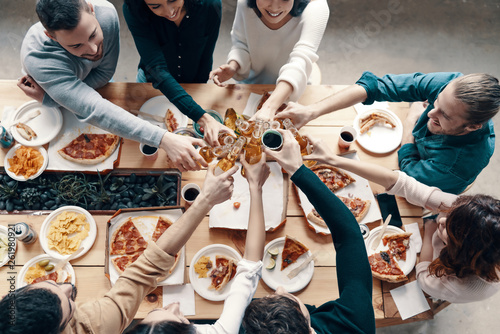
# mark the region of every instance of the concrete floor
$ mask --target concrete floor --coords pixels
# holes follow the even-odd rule
[[[328,0],[330,7],[330,20],[319,51],[319,66],[322,70],[322,84],[353,84],[365,69],[376,74],[447,71],[460,71],[464,73],[486,72],[500,78],[500,0],[383,0],[377,1],[355,0]],[[500,307],[500,293],[487,300],[475,303],[451,305],[436,316],[434,320],[378,329],[376,333],[498,333],[500,322],[498,311]],[[1,7],[0,16],[0,79],[15,79],[21,76],[19,54],[20,46],[25,33],[31,25],[37,21],[34,10],[35,0],[0,0]],[[121,14],[122,0],[111,0],[120,14],[122,28],[121,35],[122,49],[114,81],[134,81],[138,56],[135,46]],[[479,176],[470,192],[487,194],[500,198],[500,177],[498,172],[500,164],[500,153],[498,148],[489,165]],[[214,67],[224,63],[231,44],[229,34],[234,16],[236,0],[223,0],[223,18],[221,30],[214,56]],[[500,115],[493,121],[499,130]],[[500,148],[500,141],[497,136],[496,145]]]

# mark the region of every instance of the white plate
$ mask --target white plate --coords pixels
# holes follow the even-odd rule
[[[407,275],[412,271],[415,265],[417,255],[415,247],[412,247],[412,243],[410,238],[409,247],[407,251],[407,256],[406,261],[401,260],[397,261],[404,274]],[[369,235],[367,239],[365,239],[365,244],[368,255],[369,256],[375,253],[388,249],[388,246],[383,246],[382,240],[375,250],[372,250],[372,243],[377,237],[380,233],[382,225],[371,230]],[[396,233],[402,233],[406,231],[394,226],[388,225],[384,234],[385,235]]]
[[[65,211],[72,212],[79,214],[85,214],[86,220],[90,226],[89,234],[86,238],[81,241],[80,247],[83,247],[85,249],[73,259],[79,258],[89,251],[93,244],[96,238],[97,230],[96,222],[90,213],[86,210],[80,207],[76,206],[64,206],[52,212],[44,221],[41,228],[40,233],[40,239],[41,245],[44,251],[53,258],[58,259],[65,259],[71,255],[61,255],[58,251],[54,249],[50,249],[48,245],[48,241],[47,237],[51,223],[58,215]]]
[[[24,104],[17,109],[12,124],[17,123],[20,118],[29,112],[36,109],[40,110],[41,114],[25,123],[27,125],[33,129],[37,135],[37,137],[28,141],[20,135],[15,126],[10,127],[13,136],[16,141],[26,146],[41,146],[51,141],[58,134],[61,129],[63,124],[63,120],[61,112],[58,108],[53,108],[47,107],[36,101],[31,101]]]
[[[187,126],[188,122],[188,117],[181,112],[175,105],[168,100],[165,96],[161,95],[152,98],[147,101],[141,106],[140,111],[153,115],[157,116],[164,117],[168,108],[172,111],[179,125],[179,128]],[[150,118],[139,115],[138,117],[148,121],[154,124],[166,129],[164,122],[159,122]]]
[[[14,156],[16,151],[23,145],[17,144],[9,150],[5,157],[4,162],[5,170],[8,175],[13,179],[19,181],[23,181],[32,180],[40,176],[44,172],[47,167],[49,159],[47,151],[42,147],[32,147],[37,150],[43,155],[44,161],[41,167],[36,174],[33,175],[26,179],[24,176],[18,176],[9,170],[10,166],[8,159],[10,159]]]
[[[299,291],[308,285],[312,278],[314,271],[314,261],[311,261],[308,266],[301,271],[297,276],[290,280],[287,276],[290,272],[301,264],[308,256],[312,256],[311,251],[309,251],[298,258],[296,262],[290,265],[281,272],[282,254],[285,241],[285,237],[281,237],[273,240],[266,245],[264,252],[264,257],[263,259],[264,267],[262,271],[262,278],[269,287],[275,290],[280,286],[283,286],[287,292],[292,293]],[[276,261],[276,267],[272,270],[266,269],[271,257],[268,250],[274,248],[278,248],[279,252]]]
[[[44,260],[49,259],[49,264],[53,264],[54,266],[61,260],[52,258],[49,254],[41,254],[29,260],[21,269],[18,276],[17,275],[16,290],[29,284],[24,281],[24,278],[29,268],[35,266],[37,262]],[[68,262],[62,269],[66,274],[71,276],[71,282],[74,286],[76,283],[76,277],[75,272],[71,264]],[[54,271],[50,271],[46,273],[49,274]]]
[[[9,255],[13,255],[15,253],[17,245],[17,241],[14,236],[13,234],[9,241],[9,237],[8,234],[8,229],[6,226],[0,225],[0,235],[4,235],[7,236],[7,243],[12,242],[13,242],[14,246],[10,248],[13,248],[13,251],[9,251],[8,248],[3,258],[0,258],[0,267],[1,267],[7,263],[9,259]],[[11,233],[14,233],[13,229]]]
[[[356,130],[358,132],[357,141],[362,147],[371,152],[381,154],[390,152],[397,148],[401,143],[403,132],[403,126],[400,119],[391,110],[378,108],[365,111],[356,116],[353,126]],[[394,129],[387,126],[376,125],[362,135],[360,133],[359,121],[365,116],[376,111],[385,114],[392,119],[396,126]]]
[[[221,291],[209,290],[208,288],[211,283],[211,277],[203,278],[198,278],[198,274],[194,270],[194,266],[201,256],[209,256],[214,266],[215,264],[216,255],[223,255],[235,259],[238,263],[242,258],[238,252],[229,246],[221,244],[214,244],[205,247],[198,251],[191,261],[189,272],[190,281],[195,291],[202,297],[208,300],[215,301],[221,301],[226,299],[230,290],[233,280],[230,281]]]

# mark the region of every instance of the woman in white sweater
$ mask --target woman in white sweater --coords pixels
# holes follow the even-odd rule
[[[276,110],[287,100],[297,101],[302,94],[312,70],[312,66],[318,59],[317,50],[322,39],[329,16],[329,8],[326,0],[238,0],[235,18],[233,24],[231,35],[233,45],[229,53],[227,63],[212,71],[209,76],[218,86],[227,86],[223,83],[233,77],[239,82],[250,84],[276,84],[276,88],[256,116],[261,119],[270,120],[274,117]]]
[[[482,300],[490,297],[500,289],[500,201],[487,195],[462,196],[446,193],[435,187],[430,187],[399,171],[395,171],[373,164],[340,157],[332,153],[321,141],[309,137],[313,147],[313,153],[303,159],[311,159],[330,164],[349,171],[385,187],[388,193],[404,197],[408,202],[440,213],[436,219],[426,222],[420,261],[416,267],[417,279],[421,288],[432,297],[455,303],[464,303]]]
[[[180,311],[178,303],[171,304],[163,308],[151,311],[143,321],[132,330],[130,334],[178,333],[195,334],[237,334],[247,305],[251,302],[261,277],[262,261],[265,243],[265,224],[262,197],[262,188],[270,173],[270,169],[266,163],[266,157],[264,153],[258,163],[251,165],[246,162],[244,158],[240,160],[245,170],[245,176],[249,184],[250,198],[250,205],[249,218],[246,239],[245,252],[242,260],[238,262],[236,273],[232,280],[229,292],[224,302],[224,307],[220,318],[213,325],[191,324]]]

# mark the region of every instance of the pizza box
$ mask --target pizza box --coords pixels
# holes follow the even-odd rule
[[[184,206],[175,206],[171,207],[142,208],[128,209],[120,209],[108,220],[106,227],[105,266],[104,267],[105,275],[113,286],[120,274],[116,269],[111,261],[113,257],[118,257],[121,255],[110,255],[110,244],[114,231],[122,225],[126,221],[131,218],[138,230],[146,241],[150,240],[156,225],[158,216],[166,217],[173,223],[181,217],[185,210]],[[178,262],[175,267],[170,276],[162,280],[158,281],[158,285],[179,285],[184,283],[185,272],[185,246],[180,251]]]
[[[246,230],[248,223],[250,203],[250,196],[248,183],[245,178],[241,175],[241,164],[237,163],[240,168],[233,176],[234,180],[234,187],[231,199],[214,206],[210,211],[209,224],[209,228],[220,228],[242,230]],[[263,187],[263,198],[265,222],[265,230],[271,232],[276,230],[286,222],[286,217],[288,200],[289,178],[287,173],[283,171],[278,163],[268,161],[271,173]],[[237,202],[241,204],[237,209],[233,204]]]
[[[31,201],[22,201],[14,199],[8,199],[4,202],[5,206],[0,207],[0,214],[44,212],[49,212],[63,206],[70,205],[80,206],[93,214],[106,215],[113,215],[119,209],[125,206],[124,200],[128,197],[144,195],[144,189],[152,189],[156,186],[169,187],[162,193],[171,197],[168,201],[172,207],[180,205],[181,173],[176,169],[170,169],[159,171],[135,171],[127,169],[115,170],[105,175],[76,172],[45,172],[34,182],[19,182],[11,179],[5,172],[0,169],[0,183],[5,182],[9,188],[15,188],[18,197],[22,198],[29,194]],[[106,192],[113,195],[113,202],[108,204],[91,205],[92,198],[83,197],[78,201],[64,201],[65,196],[73,200],[74,197],[64,195],[56,190],[63,181],[62,189],[71,188],[72,184],[79,186],[83,183],[90,183],[96,192],[100,192],[102,183]],[[146,201],[138,201],[132,204],[144,208],[164,206],[154,197]],[[7,212],[7,202],[12,202]],[[34,189],[37,194],[32,194]],[[126,190],[128,195],[124,196]]]

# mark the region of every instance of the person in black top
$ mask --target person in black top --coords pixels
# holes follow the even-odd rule
[[[265,153],[272,157],[291,175],[291,179],[306,195],[315,208],[325,221],[332,234],[333,243],[336,251],[337,277],[340,298],[329,301],[318,307],[303,304],[299,299],[282,288],[278,288],[274,294],[260,299],[256,299],[247,307],[243,321],[243,327],[247,333],[273,334],[284,333],[306,334],[311,333],[375,333],[375,321],[372,303],[372,277],[364,242],[358,223],[350,211],[326,186],[312,171],[303,165],[299,145],[289,131],[280,131],[285,139],[281,151],[272,151],[265,148]]]

